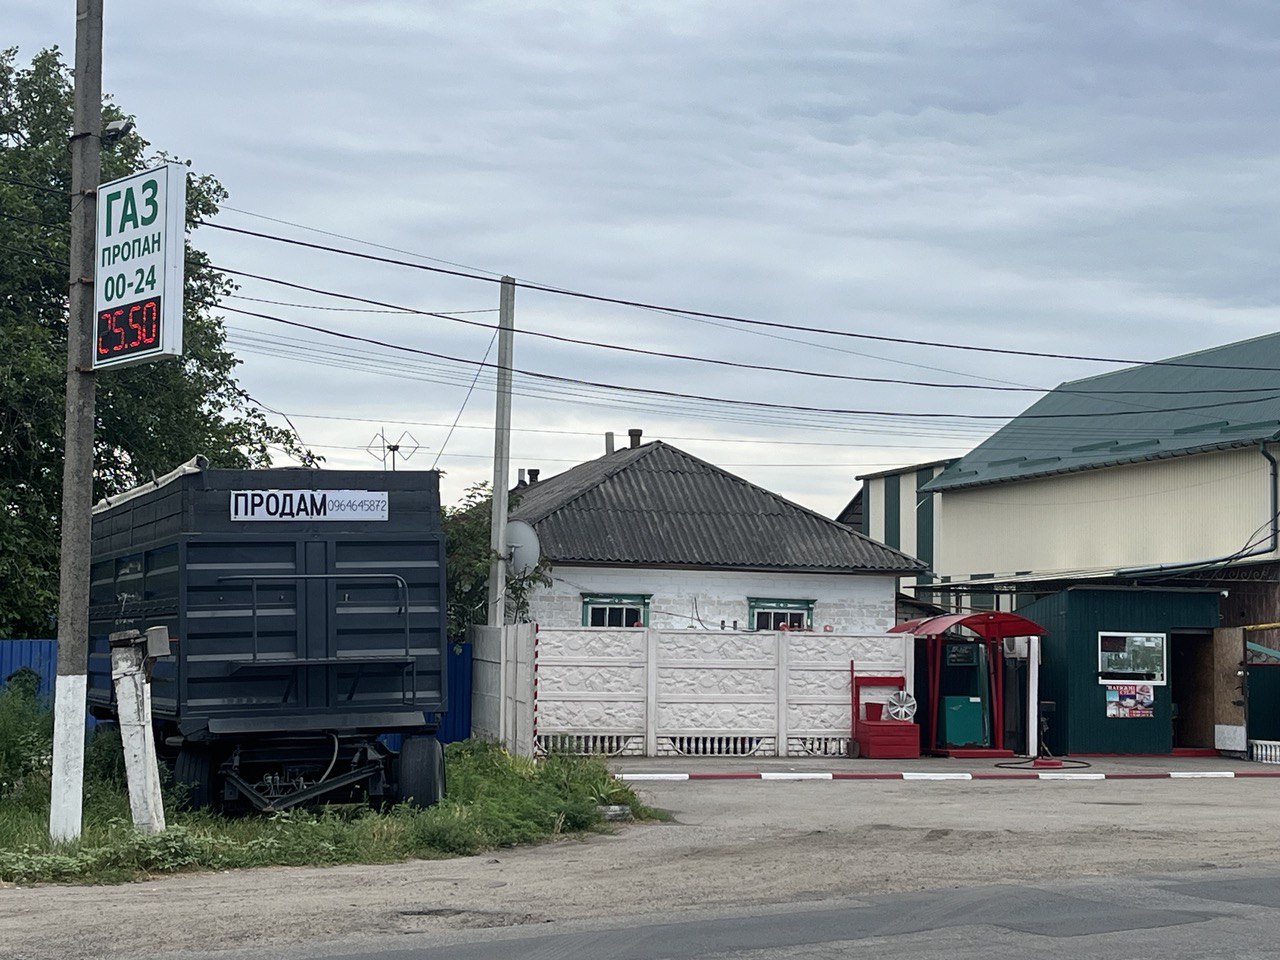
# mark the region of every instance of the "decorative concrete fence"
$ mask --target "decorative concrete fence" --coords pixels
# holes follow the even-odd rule
[[[910,639],[900,636],[852,636],[829,633],[580,628],[537,630],[529,653],[534,700],[531,721],[535,750],[642,756],[763,756],[844,755],[850,734],[850,660],[861,674],[912,676]],[[865,688],[872,703],[886,699],[892,689]]]
[[[1248,740],[1250,760],[1265,763],[1280,763],[1280,741]]]

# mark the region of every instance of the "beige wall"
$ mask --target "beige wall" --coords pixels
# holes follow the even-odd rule
[[[939,524],[935,566],[939,574],[962,580],[973,574],[1080,572],[1202,560],[1236,552],[1252,539],[1269,534],[1270,498],[1268,491],[1269,465],[1255,447],[945,492],[934,499]]]

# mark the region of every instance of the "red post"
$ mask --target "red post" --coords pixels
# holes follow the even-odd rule
[[[930,645],[929,659],[930,705],[930,729],[929,734],[930,752],[934,753],[937,749],[937,726],[939,699],[941,660],[941,647],[940,638],[935,635],[926,640]]]

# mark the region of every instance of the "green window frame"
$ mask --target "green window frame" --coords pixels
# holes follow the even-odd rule
[[[806,631],[813,629],[813,613],[815,600],[809,599],[748,597],[748,619],[749,629],[760,630],[777,630],[781,629]]]
[[[582,625],[586,627],[611,628],[636,626],[638,621],[641,626],[647,627],[649,623],[649,605],[652,594],[594,594],[582,593]]]

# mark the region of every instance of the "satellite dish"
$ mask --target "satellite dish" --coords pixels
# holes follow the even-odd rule
[[[539,538],[533,526],[522,520],[510,520],[506,528],[506,542],[509,553],[509,571],[516,575],[524,575],[536,567],[541,557]]]

